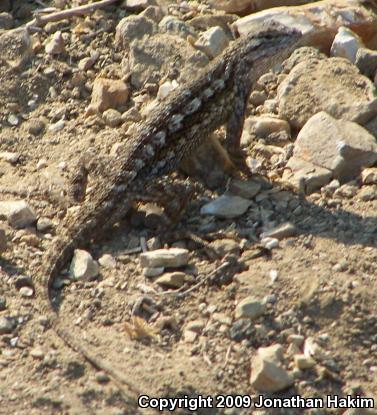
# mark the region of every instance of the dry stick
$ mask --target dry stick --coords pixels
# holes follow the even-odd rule
[[[70,17],[77,16],[86,15],[91,13],[95,10],[112,4],[119,0],[102,0],[97,2],[81,6],[52,13],[42,16],[38,16],[24,26],[28,29],[28,28],[42,26],[49,22],[57,21],[65,19]]]

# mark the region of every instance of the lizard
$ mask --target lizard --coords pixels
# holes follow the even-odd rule
[[[132,195],[142,192],[149,182],[175,169],[184,155],[188,154],[201,144],[215,129],[226,124],[226,143],[230,150],[239,148],[246,106],[254,82],[274,65],[283,61],[299,46],[302,36],[301,32],[276,24],[271,24],[268,28],[253,32],[232,42],[221,55],[200,71],[153,109],[144,121],[138,124],[131,138],[126,140],[114,158],[110,174],[105,180],[99,183],[94,194],[80,206],[76,215],[63,219],[56,232],[57,236],[50,244],[34,277],[35,293],[37,300],[36,308],[47,317],[49,325],[64,342],[96,368],[105,372],[126,395],[138,393],[126,377],[114,369],[79,339],[75,338],[68,324],[63,324],[50,298],[50,293],[53,281],[71,258],[75,249],[90,245],[92,239],[98,239],[126,214],[133,202]]]

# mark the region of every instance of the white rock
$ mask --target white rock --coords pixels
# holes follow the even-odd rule
[[[335,37],[330,50],[330,55],[333,56],[342,57],[347,59],[354,63],[356,59],[356,55],[359,48],[363,47],[364,45],[360,37],[351,30],[346,27],[342,26],[338,28],[338,32]]]
[[[148,252],[142,253],[140,256],[140,263],[142,267],[154,267],[152,268],[161,267],[182,267],[187,265],[189,257],[189,252],[187,249],[179,248],[172,248],[168,249],[160,249]]]
[[[51,38],[48,42],[45,47],[45,51],[49,54],[59,54],[65,51],[64,38],[63,40],[62,31],[58,31],[53,34]]]
[[[229,40],[226,35],[224,31],[221,27],[217,26],[209,29],[201,34],[197,41],[195,42],[194,46],[205,53],[205,54],[211,58],[213,58],[217,56],[228,46]]]
[[[164,272],[164,267],[146,267],[144,268],[143,269],[143,275],[148,278],[152,278],[156,277],[160,275]]]
[[[22,200],[18,201],[6,201],[0,202],[0,218],[5,218],[12,227],[17,228],[22,228],[27,227],[32,225],[36,222],[37,218],[35,213],[32,208],[28,205],[26,201]]]
[[[70,273],[73,278],[83,280],[91,280],[98,275],[98,266],[97,262],[93,260],[92,256],[87,251],[76,249],[71,263],[70,269]]]
[[[258,354],[252,359],[250,383],[252,387],[261,392],[275,393],[283,390],[293,385],[294,380],[289,372],[274,362],[267,359],[264,359]]]
[[[116,266],[116,261],[114,257],[112,255],[108,254],[104,254],[98,259],[98,263],[105,268],[112,269],[114,269]]]
[[[161,100],[162,99],[166,98],[173,90],[177,88],[178,84],[175,80],[173,81],[167,80],[169,81],[165,81],[162,85],[160,85],[157,95],[157,98]]]
[[[266,309],[266,305],[262,302],[253,297],[248,297],[239,302],[236,308],[235,313],[235,318],[237,319],[244,318],[255,319],[259,317],[265,313]]]
[[[4,160],[10,163],[11,164],[16,164],[18,161],[20,157],[20,153],[12,152],[0,152],[0,159]]]
[[[377,184],[377,168],[375,167],[371,167],[373,168],[367,168],[363,170],[361,174],[362,182],[364,185],[368,185]]]
[[[377,160],[377,145],[374,136],[365,129],[354,122],[343,120],[337,120],[325,112],[321,111],[309,119],[299,133],[294,148],[294,157],[307,161],[313,164],[333,171],[333,176],[341,182],[345,182],[352,179],[355,175],[359,174],[362,167],[368,167],[374,164]]]
[[[312,358],[304,354],[297,354],[295,355],[294,356],[294,362],[298,369],[299,368],[301,370],[309,369],[316,365],[316,361]]]
[[[249,200],[237,196],[223,195],[211,202],[203,206],[200,211],[201,215],[213,215],[217,217],[230,219],[238,217],[244,214],[253,202]]]

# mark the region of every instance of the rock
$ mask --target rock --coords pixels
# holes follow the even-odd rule
[[[299,368],[301,370],[309,369],[315,366],[316,362],[314,359],[309,356],[307,356],[304,354],[297,354],[295,355],[294,356],[294,363],[298,369]]]
[[[20,157],[20,153],[12,152],[0,152],[0,159],[8,162],[13,165],[17,164],[17,161],[18,163]]]
[[[263,245],[266,249],[271,250],[276,248],[279,247],[279,240],[276,238],[275,238],[266,237],[261,239],[261,245]]]
[[[0,29],[8,30],[12,28],[14,23],[12,15],[10,13],[2,12],[4,13],[0,13]]]
[[[262,347],[258,348],[258,355],[264,360],[268,360],[277,364],[279,364],[283,361],[284,357],[284,353],[283,348],[281,344],[276,344],[266,347]]]
[[[264,359],[258,354],[252,359],[251,368],[251,372],[250,383],[252,387],[261,392],[273,393],[281,391],[293,385],[294,380],[287,370],[286,370],[270,360]]]
[[[36,221],[36,215],[32,208],[23,199],[18,201],[4,201],[0,202],[0,219],[6,219],[11,226],[15,228],[24,228],[33,225]]]
[[[144,11],[139,14],[153,21],[158,24],[162,19],[164,16],[164,14],[162,8],[158,6],[148,6]]]
[[[112,269],[116,268],[116,261],[114,257],[112,255],[108,254],[104,254],[98,259],[98,263],[103,267],[108,269]]]
[[[250,104],[251,104],[256,107],[257,107],[264,104],[267,98],[267,94],[265,91],[255,90],[250,94],[249,100]]]
[[[34,291],[33,288],[25,286],[20,288],[19,292],[22,297],[27,297],[25,298],[32,297],[34,295]]]
[[[224,11],[227,13],[232,13],[240,15],[240,14],[244,14],[248,12],[251,12],[253,8],[252,6],[252,2],[249,0],[209,0],[209,3],[213,8]]]
[[[320,167],[294,156],[289,159],[283,174],[283,179],[291,183],[297,190],[301,190],[301,182],[304,186],[305,194],[310,194],[315,191],[324,186],[331,180],[332,176],[331,170]]]
[[[228,254],[233,254],[237,256],[241,255],[240,254],[240,247],[238,243],[235,240],[231,239],[218,239],[210,243],[211,248],[212,248],[222,257],[223,257]]]
[[[355,62],[358,49],[364,46],[361,38],[357,35],[351,30],[346,27],[342,26],[338,28],[338,32],[335,37],[330,50],[330,55],[337,57],[342,57],[347,59],[353,63]]]
[[[368,185],[377,184],[377,168],[375,167],[371,168],[367,168],[362,171],[361,176],[362,182],[364,185]]]
[[[238,217],[244,214],[247,210],[253,203],[249,200],[242,198],[238,196],[222,195],[213,201],[202,206],[200,213],[203,215],[212,215],[220,218],[224,218],[229,219]]]
[[[95,113],[102,113],[106,110],[110,108],[117,108],[120,106],[125,105],[128,100],[129,94],[129,90],[126,84],[121,80],[115,80],[103,78],[98,78],[94,81],[91,100],[90,106],[88,107],[87,114],[89,115]]]
[[[170,288],[180,288],[185,282],[186,274],[182,272],[173,272],[171,273],[167,273],[156,279],[155,282],[158,285]]]
[[[157,95],[157,98],[161,100],[167,97],[172,91],[178,87],[178,85],[176,81],[175,80],[171,81],[169,80],[160,85]]]
[[[154,6],[158,4],[157,3],[156,0],[124,0],[121,7],[124,7],[128,10],[134,12],[140,12],[150,6]]]
[[[305,338],[303,335],[294,334],[290,334],[287,338],[287,341],[292,344],[297,345],[295,346],[300,347],[303,345]]]
[[[45,128],[45,122],[39,119],[35,118],[32,118],[28,120],[27,127],[26,127],[28,132],[33,135],[36,136],[37,136],[43,132]]]
[[[188,343],[192,343],[195,342],[199,334],[191,330],[185,330],[183,333],[183,337],[184,341]]]
[[[253,297],[247,297],[238,303],[235,312],[235,319],[245,318],[252,319],[252,320],[256,319],[262,315],[266,312],[266,305],[259,300],[258,300]]]
[[[377,197],[377,185],[370,185],[372,186],[367,186],[362,188],[358,193],[358,197],[360,200],[367,201],[375,200]]]
[[[354,121],[363,125],[375,115],[377,108],[377,100],[373,83],[367,78],[359,73],[358,69],[350,62],[341,58],[319,59],[314,58],[297,64],[278,87],[279,116],[289,120],[291,125],[296,129],[301,129],[308,120],[318,112],[323,111],[338,119]],[[307,89],[309,84],[311,88]]]
[[[217,26],[218,27],[213,27],[202,33],[201,34],[198,39],[195,43],[194,46],[198,49],[204,52],[208,57],[212,59],[221,54],[224,49],[228,46],[229,40],[226,34],[222,28]]]
[[[157,25],[151,20],[144,16],[136,15],[131,15],[121,19],[116,28],[116,32],[115,39],[116,43],[125,48],[129,48],[131,42],[137,39],[140,39],[147,35],[149,37],[153,34],[157,32]]]
[[[30,59],[33,55],[32,43],[30,35],[28,29],[24,29],[20,30],[15,30],[3,31],[0,35],[0,62],[4,62],[11,67],[17,69],[22,68]]]
[[[357,66],[361,73],[370,78],[373,77],[376,72],[377,68],[377,51],[362,47],[360,47],[357,51],[355,63],[356,67]]]
[[[152,278],[156,277],[160,275],[164,272],[164,267],[146,267],[144,268],[143,269],[143,275],[148,278]]]
[[[290,126],[288,122],[277,117],[266,115],[255,117],[250,117],[251,121],[251,125],[250,127],[252,131],[258,137],[263,138],[267,138],[270,134],[283,132],[289,135],[290,133]]]
[[[259,236],[262,238],[275,238],[279,240],[286,238],[291,237],[296,235],[298,231],[295,225],[289,222],[286,222],[274,228],[264,232]]]
[[[54,227],[54,225],[51,219],[44,217],[40,217],[37,222],[36,229],[37,227],[37,231],[44,233],[49,231],[53,229]]]
[[[112,108],[105,110],[102,115],[103,119],[107,125],[114,128],[119,126],[122,122],[122,116],[120,112]]]
[[[172,35],[176,35],[186,40],[190,36],[196,39],[197,35],[194,28],[189,24],[181,20],[176,17],[170,15],[166,15],[168,16],[163,17],[159,23],[159,29],[163,32],[168,33]]]
[[[0,316],[0,335],[5,334],[10,334],[16,328],[17,324],[17,322],[15,318],[7,316]]]
[[[359,174],[362,167],[368,167],[374,164],[377,159],[377,146],[375,138],[361,126],[353,122],[342,120],[337,120],[325,112],[320,112],[309,119],[298,135],[294,149],[294,157],[307,161],[321,167],[331,170],[334,178],[342,182],[348,181],[358,174]]]
[[[45,47],[46,54],[47,53],[52,55],[56,55],[65,52],[65,45],[63,37],[61,31],[58,31],[53,34],[51,38],[47,43]]]
[[[260,181],[251,179],[249,180],[232,179],[229,184],[229,191],[233,194],[241,197],[247,199],[252,199],[260,192],[262,185]]]
[[[205,324],[203,320],[194,320],[190,322],[189,322],[185,328],[185,330],[189,330],[199,334],[202,332],[205,326]]]
[[[143,268],[146,267],[182,267],[187,265],[189,257],[189,252],[187,249],[177,248],[172,248],[168,249],[160,249],[148,252],[142,253],[140,256],[140,264]]]
[[[177,74],[176,81],[180,84],[192,78],[192,72],[197,71],[209,63],[208,57],[202,52],[196,49],[185,40],[169,34],[161,34],[154,37],[147,37],[141,40],[135,41],[131,44],[129,59],[129,65],[132,69],[130,81],[135,88],[143,88],[145,84],[150,82],[158,84],[162,77],[162,74],[173,73]]]
[[[71,276],[75,279],[84,280],[88,281],[94,279],[98,274],[98,264],[93,259],[91,255],[87,251],[76,249],[70,266],[70,272]]]

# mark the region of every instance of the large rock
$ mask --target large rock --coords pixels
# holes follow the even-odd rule
[[[31,207],[23,199],[18,201],[4,201],[0,202],[0,219],[6,219],[11,226],[15,228],[22,228],[26,227],[31,226],[36,222],[37,218],[35,213]]]
[[[365,129],[359,125],[353,122],[342,120],[337,120],[325,112],[319,112],[310,119],[301,130],[296,140],[293,157],[306,161],[315,165],[332,171],[333,177],[337,179],[341,182],[345,182],[351,179],[356,175],[360,173],[361,168],[372,166],[377,160],[377,148],[376,139]]]
[[[360,124],[364,124],[376,114],[377,108],[377,99],[375,95],[375,87],[369,79],[359,73],[358,69],[350,62],[342,58],[318,59],[314,58],[297,64],[278,88],[279,114],[282,118],[288,119],[292,127],[300,129],[310,117],[320,111],[325,111],[334,117],[354,121]]]

